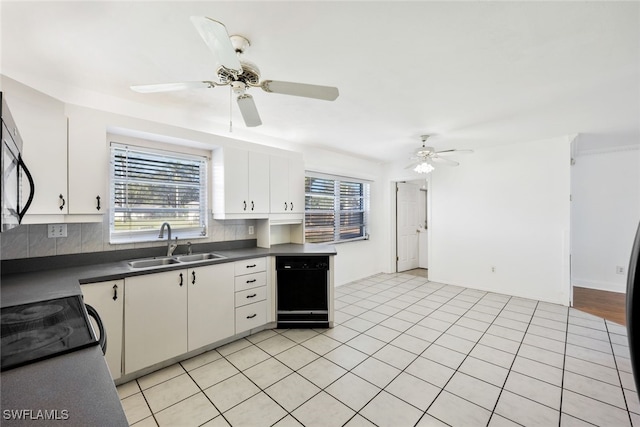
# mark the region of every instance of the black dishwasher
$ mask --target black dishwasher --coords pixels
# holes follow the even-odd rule
[[[329,256],[308,256],[276,256],[276,264],[277,282],[276,286],[277,298],[277,328],[324,328],[329,327],[329,320],[328,316],[329,310]]]

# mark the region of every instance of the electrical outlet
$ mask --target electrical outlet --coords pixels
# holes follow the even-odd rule
[[[625,270],[624,266],[616,266],[616,274],[625,274]]]
[[[48,238],[68,237],[67,236],[67,224],[52,224],[48,225]]]
[[[255,231],[254,228],[254,226],[248,226],[248,233],[249,235],[253,235]]]
[[[496,267],[494,266],[491,267],[491,272],[494,273],[496,272]]]

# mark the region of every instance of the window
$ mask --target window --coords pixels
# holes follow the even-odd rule
[[[161,226],[165,221],[170,224],[174,236],[181,238],[207,236],[207,157],[196,156],[111,143],[111,188],[110,239],[111,243],[156,240]]]
[[[368,238],[369,191],[370,183],[350,178],[308,173],[305,179],[305,237],[307,243],[315,243],[340,242]]]

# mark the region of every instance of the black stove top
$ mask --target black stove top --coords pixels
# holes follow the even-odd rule
[[[72,296],[9,307],[3,307],[0,311],[0,320],[1,338],[0,349],[1,371],[6,370],[98,344],[87,316],[81,296]]]

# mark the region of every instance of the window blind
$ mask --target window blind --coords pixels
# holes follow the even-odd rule
[[[113,238],[127,236],[132,237],[136,235],[144,236],[145,232],[153,231],[156,235],[163,222],[168,222],[174,231],[181,231],[180,237],[206,235],[207,223],[207,159],[203,157],[186,155],[171,152],[150,150],[143,148],[112,144],[111,151],[111,233]]]
[[[359,239],[367,237],[369,202],[369,183],[352,180],[347,178],[308,174],[305,178],[305,238],[308,243],[338,242]]]

